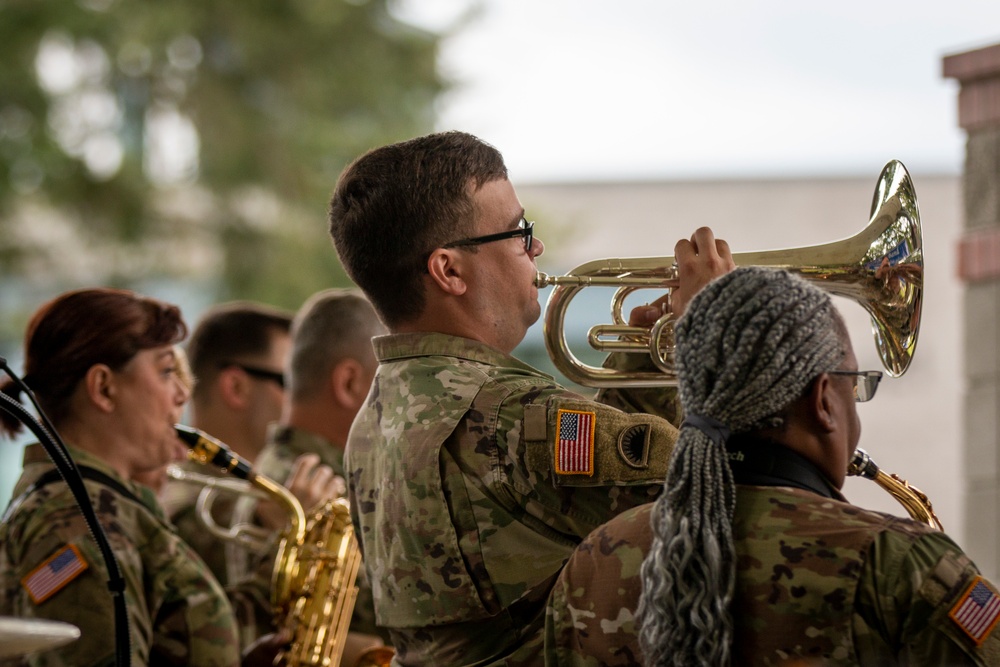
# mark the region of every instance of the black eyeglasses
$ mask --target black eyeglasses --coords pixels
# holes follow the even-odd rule
[[[842,371],[836,370],[827,372],[832,375],[852,376],[854,379],[854,396],[856,402],[865,402],[871,400],[874,396],[883,374],[881,371]]]
[[[533,230],[534,222],[527,221],[522,217],[517,228],[513,230],[478,237],[474,237],[448,243],[442,246],[444,248],[479,245],[496,241],[518,237],[523,238],[525,250],[530,253],[533,240]]]
[[[243,364],[235,362],[220,362],[220,368],[224,368],[233,367],[238,368],[250,376],[260,379],[274,382],[283,389],[285,388],[285,382],[283,373]]]

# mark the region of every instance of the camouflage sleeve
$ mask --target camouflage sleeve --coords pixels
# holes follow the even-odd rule
[[[601,389],[597,395],[597,401],[629,413],[644,413],[658,416],[666,420],[676,427],[680,425],[682,413],[677,387],[631,388],[616,387]],[[651,371],[656,370],[647,354],[637,354],[615,353],[608,356],[604,363],[604,367],[622,371]]]
[[[244,649],[262,636],[274,631],[273,615],[274,611],[271,602],[272,574],[279,544],[275,541],[268,553],[254,561],[245,577],[241,580],[226,586],[226,593],[233,607],[240,638],[240,644]]]
[[[860,664],[964,665],[1000,665],[1000,634],[993,630],[1000,616],[1000,598],[994,585],[981,577],[975,565],[947,535],[937,532],[929,532],[915,539],[894,531],[885,531],[874,542],[861,576],[855,610],[864,622],[862,628],[854,630]]]
[[[59,538],[35,540],[23,554],[22,566],[15,570],[10,578],[5,577],[1,605],[4,615],[60,621],[75,625],[82,632],[79,639],[27,664],[41,664],[46,659],[58,664],[89,666],[114,664],[115,655],[114,632],[115,623],[112,599],[107,588],[107,574],[95,544],[83,533],[75,540],[66,543]],[[39,571],[37,567],[68,546],[76,549],[84,570],[66,583],[62,589],[50,598],[37,603],[19,581]],[[135,607],[136,599],[127,593],[126,600],[129,615],[131,656],[131,664],[147,664],[149,655],[151,628],[150,619]],[[119,563],[126,578],[134,580],[128,563],[119,558]]]
[[[598,526],[625,510],[654,500],[661,492],[678,430],[660,417],[644,414],[631,414],[584,398],[560,388],[553,388],[526,395],[517,393],[506,400],[500,408],[497,431],[498,440],[515,464],[507,478],[509,491],[528,513],[563,534],[581,539]]]
[[[177,533],[202,559],[208,566],[213,575],[219,582],[225,585],[228,579],[225,544],[215,535],[207,530],[198,516],[194,501],[192,503],[181,508],[175,513],[171,520]],[[229,526],[229,510],[224,518],[213,510],[217,522],[222,522],[221,525]],[[229,496],[217,504],[224,504],[232,507],[234,501]]]
[[[650,544],[649,515],[650,505],[643,505],[620,515],[591,533],[574,552],[561,573],[550,596],[545,618],[545,666],[550,667],[638,667],[642,664],[638,647],[638,637],[634,617],[641,589],[640,568]]]
[[[101,489],[94,504],[103,509],[101,518],[125,582],[125,599],[128,612],[132,664],[176,665],[181,664],[232,665],[239,661],[231,610],[215,580],[205,574],[203,563],[160,520]],[[10,578],[4,577],[0,603],[1,613],[28,618],[43,618],[71,623],[81,629],[81,638],[55,651],[39,656],[40,664],[101,665],[110,662],[114,655],[114,604],[107,588],[107,571],[96,543],[91,538],[75,505],[26,512],[11,529],[0,570],[10,569]],[[36,574],[46,583],[40,591],[22,582]],[[59,568],[48,567],[54,556]],[[48,488],[36,493],[41,497]]]

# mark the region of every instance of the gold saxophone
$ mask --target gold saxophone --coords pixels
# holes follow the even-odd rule
[[[177,424],[176,430],[181,440],[191,448],[190,458],[202,464],[217,467],[245,481],[285,509],[290,517],[290,526],[281,536],[272,574],[271,599],[276,627],[289,629],[293,638],[289,647],[282,655],[282,664],[292,667],[316,666],[335,667],[340,666],[358,590],[355,583],[362,559],[350,518],[348,502],[342,498],[328,500],[306,514],[298,500],[280,484],[253,471],[249,463],[234,453],[223,443],[196,429]],[[353,667],[386,667],[392,659],[392,649],[380,647],[365,652]]]
[[[894,474],[888,474],[882,471],[874,462],[865,450],[857,448],[848,467],[848,475],[859,476],[872,480],[896,499],[914,520],[928,525],[939,530],[943,530],[942,524],[934,512],[931,501],[923,492],[911,485],[905,480]]]

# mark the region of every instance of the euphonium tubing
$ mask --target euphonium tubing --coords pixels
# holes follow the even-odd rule
[[[884,367],[892,377],[904,374],[913,358],[919,329],[923,287],[922,235],[916,197],[911,179],[902,163],[893,160],[884,167],[876,186],[868,225],[854,237],[822,245],[781,250],[733,254],[736,265],[782,268],[836,295],[852,299],[867,310],[871,317],[875,342]],[[673,257],[604,258],[585,263],[561,277],[538,273],[535,282],[538,287],[554,286],[545,311],[544,334],[547,350],[556,367],[571,381],[590,387],[648,387],[677,385],[672,355],[672,314],[667,313],[651,329],[628,326],[621,311],[625,296],[638,289],[669,289],[676,286],[678,278]],[[594,327],[589,334],[590,345],[598,350],[649,354],[657,371],[623,371],[586,365],[571,350],[565,335],[565,316],[571,299],[587,286],[619,287],[612,305],[613,324]]]

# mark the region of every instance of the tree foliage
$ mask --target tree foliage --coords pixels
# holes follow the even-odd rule
[[[343,280],[325,228],[326,201],[339,172],[348,161],[370,147],[430,130],[435,100],[446,86],[435,69],[439,36],[407,25],[393,15],[391,0],[177,0],[168,3],[136,0],[6,0],[0,7],[0,244],[0,273],[23,275],[54,274],[65,278],[128,285],[153,274],[215,273],[225,282],[219,298],[263,298],[295,307],[308,292]],[[71,252],[93,252],[95,262],[65,262]]]

